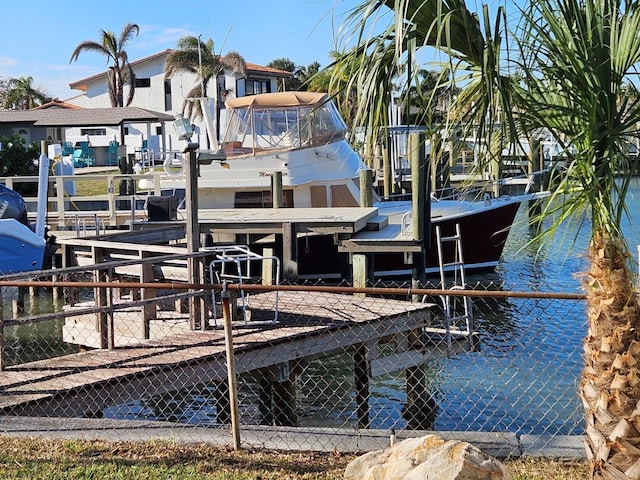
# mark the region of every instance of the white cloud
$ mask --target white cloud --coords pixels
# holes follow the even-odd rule
[[[10,68],[15,67],[18,63],[16,58],[10,57],[4,57],[0,56],[0,68]]]
[[[179,39],[185,36],[194,35],[194,33],[188,29],[183,27],[172,28],[155,25],[141,25],[141,32],[135,43],[135,47],[142,50],[153,50],[146,53],[152,53],[169,48],[175,48]]]

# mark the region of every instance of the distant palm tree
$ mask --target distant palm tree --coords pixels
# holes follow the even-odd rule
[[[30,109],[47,102],[51,100],[50,97],[33,86],[33,78],[30,76],[26,77],[12,78],[6,81],[5,89],[1,96],[2,100],[2,107],[6,109],[21,109],[25,110]]]
[[[266,65],[268,67],[286,71],[291,73],[291,77],[285,79],[280,83],[278,83],[278,91],[294,91],[301,90],[301,82],[296,73],[298,72],[301,67],[296,66],[294,62],[288,58],[278,58],[273,60]]]
[[[186,117],[193,119],[203,118],[203,114],[199,99],[206,97],[207,86],[211,80],[215,79],[227,69],[246,76],[246,63],[243,57],[238,53],[233,51],[223,55],[215,54],[213,40],[209,39],[206,43],[202,42],[199,37],[187,36],[180,39],[177,45],[178,49],[171,52],[167,57],[165,65],[165,78],[169,78],[180,72],[188,72],[196,75],[198,82],[187,93],[187,98],[184,103],[183,110]],[[216,92],[216,100],[222,100],[228,91]]]
[[[81,43],[77,46],[71,56],[70,63],[78,59],[81,52],[86,51],[92,51],[98,53],[108,58],[107,63],[112,62],[108,72],[108,85],[111,105],[114,107],[121,107],[130,105],[133,100],[135,92],[135,75],[129,62],[127,53],[125,49],[126,44],[135,36],[139,34],[139,26],[136,24],[128,23],[123,27],[122,31],[118,37],[110,30],[101,30],[101,39],[100,43],[88,40]],[[124,86],[128,83],[130,87],[126,103],[124,101]]]

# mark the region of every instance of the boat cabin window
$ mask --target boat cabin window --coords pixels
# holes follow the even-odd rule
[[[234,208],[273,208],[273,198],[270,190],[265,190],[263,191],[249,191],[235,192]],[[293,208],[293,190],[283,190],[283,199],[285,208]]]
[[[344,139],[347,128],[332,101],[317,105],[304,105],[291,107],[281,106],[252,106],[240,107],[231,109],[229,123],[223,142],[223,146],[228,158],[236,155],[253,154],[271,150],[294,149],[315,145],[322,145]]]

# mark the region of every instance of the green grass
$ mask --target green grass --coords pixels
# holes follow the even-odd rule
[[[71,441],[24,438],[0,437],[0,478],[5,479],[125,479],[136,478],[154,480],[158,479],[263,480],[337,480],[343,478],[344,467],[355,457],[338,453],[288,452],[247,449],[235,451],[229,448],[198,444],[187,444],[164,441],[135,442]],[[588,472],[586,462],[567,462],[545,459],[516,459],[504,461],[516,480],[574,480],[586,478]]]
[[[78,174],[74,176],[76,195],[79,196],[85,196],[104,195],[108,193],[108,183],[107,176],[119,173],[117,169],[110,171],[105,171],[93,173],[90,175],[94,176],[98,175],[106,177],[103,179],[88,179],[82,174]]]

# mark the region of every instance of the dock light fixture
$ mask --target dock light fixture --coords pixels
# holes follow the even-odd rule
[[[191,137],[193,133],[192,127],[190,122],[180,114],[176,114],[174,121],[174,127],[178,135],[179,140],[185,140],[190,141]]]

